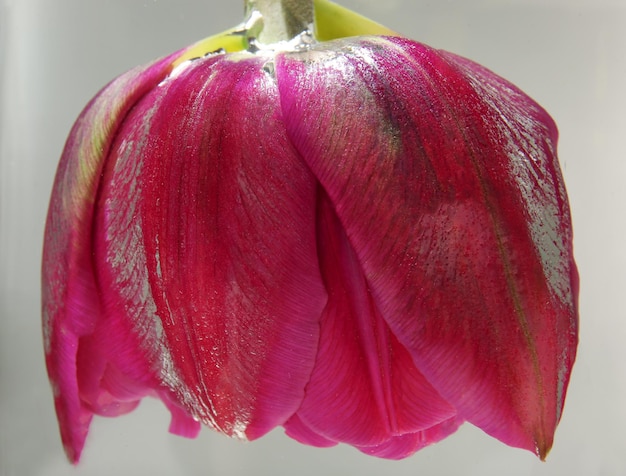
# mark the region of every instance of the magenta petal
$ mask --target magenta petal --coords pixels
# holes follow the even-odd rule
[[[456,408],[459,415],[506,443],[536,451],[543,459],[549,449],[561,413],[577,340],[577,277],[572,255],[571,226],[567,200],[556,157],[556,128],[546,112],[512,85],[472,63],[407,40],[378,38],[332,42],[306,53],[279,55],[276,67],[282,105],[290,137],[326,191],[360,263],[376,307],[399,342],[409,351],[416,365],[441,396]]]
[[[75,463],[79,459],[92,415],[92,410],[83,404],[77,375],[82,372],[76,358],[85,341],[81,338],[92,334],[101,316],[101,310],[91,262],[92,226],[94,205],[102,171],[112,139],[128,111],[138,99],[157,84],[169,71],[174,54],[145,67],[136,68],[121,76],[109,84],[89,103],[81,114],[68,138],[57,172],[46,225],[42,283],[43,331],[47,367],[54,393],[56,409],[63,443],[69,459]],[[92,362],[99,372],[104,372],[105,363]]]
[[[382,318],[370,294],[361,267],[326,195],[321,191],[318,203],[318,250],[324,282],[329,293],[328,303],[321,317],[320,343],[312,375],[306,387],[306,395],[297,414],[308,428],[327,439],[359,446],[379,445],[397,436],[429,428],[455,415],[455,409],[440,397],[415,366],[409,353],[395,338]]]
[[[296,412],[288,421],[284,423],[285,433],[292,438],[301,443],[317,447],[329,447],[336,446],[339,442],[325,438],[313,430],[299,418],[298,414]]]
[[[169,432],[173,434],[189,438],[196,438],[201,430],[201,426],[199,422],[189,415],[189,413],[182,408],[178,406],[178,404],[171,401],[170,395],[166,393],[165,395],[161,395],[160,397],[170,411],[171,417],[171,422],[169,428]]]
[[[378,445],[372,446],[363,446],[358,448],[361,452],[377,457],[389,459],[402,459],[412,455],[417,451],[437,442],[445,438],[455,432],[464,421],[453,417],[434,426],[415,433],[409,433],[394,437]]]
[[[316,181],[286,138],[274,78],[263,69],[263,59],[243,54],[195,60],[146,96],[129,115],[116,140],[105,172],[96,231],[96,257],[109,318],[125,315],[129,331],[152,366],[161,386],[192,416],[229,435],[254,439],[286,421],[300,406],[317,351],[320,315],[327,298],[320,276],[315,243],[315,206]]]
[[[170,432],[195,437],[201,421],[233,437],[255,439],[281,424],[293,439],[319,447],[345,442],[370,455],[400,459],[454,432],[465,419],[505,442],[547,455],[561,413],[577,342],[577,274],[573,259],[570,215],[556,155],[557,128],[545,111],[512,85],[468,60],[400,38],[362,37],[325,43],[297,52],[218,53],[188,61],[171,70],[176,54],[113,80],[82,112],[68,140],[56,178],[46,229],[43,280],[43,318],[46,359],[65,448],[71,461],[78,461],[93,414],[116,416],[133,410],[145,395],[160,398],[172,413]]]

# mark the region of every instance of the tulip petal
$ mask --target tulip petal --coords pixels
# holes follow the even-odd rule
[[[362,452],[372,456],[389,459],[402,459],[412,455],[417,451],[437,442],[445,438],[456,431],[464,420],[453,417],[432,427],[413,433],[409,433],[394,437],[379,445],[356,447]]]
[[[416,366],[444,399],[457,408],[458,415],[508,444],[533,450],[544,459],[562,410],[577,339],[577,277],[572,255],[571,226],[568,205],[556,155],[556,128],[544,110],[509,83],[466,60],[399,38],[364,38],[357,41],[338,40],[304,53],[279,55],[276,66],[282,107],[291,139],[327,193],[361,264],[373,301],[396,338],[410,353]]]
[[[317,447],[329,447],[336,446],[339,442],[325,438],[311,428],[299,418],[298,413],[295,413],[288,421],[284,423],[285,433],[292,438],[301,443]]]
[[[127,113],[136,101],[165,77],[171,68],[171,61],[180,53],[176,53],[149,65],[133,69],[111,82],[83,110],[69,136],[57,171],[46,225],[42,281],[43,333],[47,367],[53,390],[62,439],[68,458],[73,462],[78,461],[93,413],[82,403],[78,379],[84,368],[77,361],[77,355],[84,351],[82,342],[92,334],[101,315],[99,296],[92,269],[92,224],[95,200],[108,150],[118,128]],[[103,362],[97,362],[98,372],[104,372]]]
[[[410,355],[391,333],[373,301],[359,263],[326,195],[322,191],[318,200],[318,250],[323,279],[329,294],[328,303],[321,317],[320,343],[313,372],[306,388],[306,395],[297,415],[308,428],[327,439],[357,446],[370,446],[379,445],[394,437],[427,429],[456,415],[455,409],[439,396],[414,365]]]
[[[172,400],[178,402],[193,417],[231,436],[254,439],[286,421],[300,406],[318,346],[319,318],[327,298],[320,276],[315,243],[315,179],[287,140],[270,65],[264,68],[266,59],[244,53],[193,60],[144,98],[128,116],[114,144],[104,175],[96,232],[96,260],[109,318],[125,315],[133,338],[145,344],[140,346]]]

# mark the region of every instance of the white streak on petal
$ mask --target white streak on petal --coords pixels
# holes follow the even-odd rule
[[[568,240],[561,236],[560,226],[563,221],[558,205],[566,195],[562,185],[555,177],[546,172],[551,169],[550,160],[557,155],[553,144],[544,139],[552,135],[546,124],[534,118],[544,115],[540,108],[514,89],[501,82],[494,86],[493,81],[467,68],[467,79],[474,90],[500,117],[500,123],[491,122],[491,127],[497,124],[497,133],[500,139],[505,138],[504,148],[509,160],[509,167],[518,189],[524,199],[530,232],[551,290],[561,302],[571,305],[572,290],[570,284],[567,259],[570,253],[565,247]]]
[[[202,415],[203,422],[210,425],[215,422],[206,421],[206,415],[211,415],[211,411],[196,397],[197,392],[190,390],[182,379],[173,362],[161,319],[172,319],[171,313],[167,316],[159,316],[150,286],[142,225],[138,208],[141,195],[141,188],[138,178],[142,176],[143,154],[150,131],[151,120],[159,107],[158,101],[142,118],[142,123],[136,127],[142,129],[135,137],[142,137],[139,142],[131,140],[122,141],[117,151],[116,172],[110,185],[112,189],[126,190],[125,194],[117,195],[107,201],[105,208],[108,215],[107,240],[109,244],[107,251],[107,259],[110,263],[115,277],[115,285],[125,306],[126,318],[131,321],[145,353],[153,364],[161,382],[175,394],[177,399],[194,415]]]

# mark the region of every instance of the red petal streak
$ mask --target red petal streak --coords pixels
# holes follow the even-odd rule
[[[569,212],[555,152],[556,129],[546,113],[522,93],[484,69],[474,71],[468,62],[406,40],[377,38],[324,43],[324,50],[278,56],[276,71],[289,135],[326,191],[360,263],[374,303],[398,341],[410,352],[416,365],[432,385],[463,417],[506,443],[536,451],[543,458],[548,451],[561,410],[576,345],[576,271],[573,263]]]
[[[299,406],[311,371],[318,342],[319,318],[326,299],[318,268],[315,244],[315,180],[286,138],[273,77],[263,70],[263,58],[242,54],[199,59],[147,96],[128,118],[115,143],[114,155],[106,172],[107,185],[102,196],[101,232],[97,236],[107,237],[99,245],[103,285],[111,296],[110,315],[127,313],[135,335],[146,341],[142,348],[174,399],[195,417],[230,435],[254,439],[287,420]]]
[[[318,247],[323,278],[329,293],[329,300],[321,319],[320,345],[312,375],[306,389],[306,396],[298,413],[299,418],[311,429],[325,438],[358,446],[378,445],[397,436],[426,429],[455,415],[455,409],[444,401],[415,367],[410,355],[392,334],[376,307],[356,256],[325,194],[321,192],[318,215]]]
[[[86,107],[77,120],[69,136],[57,171],[46,225],[42,285],[43,329],[47,367],[54,393],[56,409],[63,443],[69,459],[73,462],[78,462],[94,409],[90,404],[81,401],[84,392],[83,383],[88,387],[92,404],[99,400],[97,382],[106,370],[105,360],[98,360],[97,353],[83,348],[99,340],[92,337],[102,316],[98,292],[94,280],[92,261],[92,225],[95,202],[103,168],[113,137],[128,111],[139,98],[161,81],[169,71],[171,62],[179,52],[147,66],[136,68],[116,79],[103,89]],[[79,356],[84,353],[96,359],[92,362],[83,361]],[[93,366],[96,373],[89,377],[90,371],[86,366]],[[110,403],[102,403],[112,411]],[[126,406],[119,411],[128,410]]]

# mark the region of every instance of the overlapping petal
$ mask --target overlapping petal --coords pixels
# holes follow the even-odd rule
[[[180,53],[176,53],[146,66],[135,68],[111,82],[88,104],[76,122],[68,138],[57,172],[46,225],[42,281],[43,323],[46,362],[53,389],[63,442],[70,460],[78,460],[93,412],[81,402],[78,375],[92,372],[85,365],[97,366],[101,372],[102,362],[87,362],[76,357],[81,349],[80,341],[92,335],[101,315],[100,298],[95,281],[92,259],[93,216],[102,170],[114,136],[125,117],[136,101],[160,82],[170,72],[172,60]]]
[[[384,445],[391,458],[407,455],[407,439],[403,439],[398,449],[390,449],[391,441],[406,434],[421,432],[456,416],[456,410],[437,393],[415,366],[409,353],[397,340],[380,314],[363,275],[361,266],[325,193],[320,190],[317,217],[317,243],[324,283],[329,293],[328,303],[320,317],[320,341],[314,368],[306,388],[306,395],[297,413],[300,425],[306,426],[306,431],[299,432],[288,426],[288,433],[301,441],[316,444],[319,435],[328,440],[348,443],[358,447],[368,447],[372,453],[374,447]],[[424,438],[424,444],[435,442]],[[314,436],[306,436],[312,431]]]
[[[555,152],[556,128],[547,114],[519,90],[475,64],[398,37],[331,42],[303,54],[286,54],[277,59],[277,73],[283,109],[290,137],[328,195],[360,263],[372,301],[395,337],[410,353],[415,364],[440,395],[457,409],[459,415],[506,443],[536,451],[542,458],[548,452],[560,414],[576,345],[576,271],[573,263],[569,211]]]
[[[299,160],[283,129],[274,79],[263,69],[263,59],[244,54],[198,60],[147,95],[124,122],[106,170],[96,234],[97,256],[105,296],[111,296],[109,314],[127,316],[136,335],[148,335],[146,349],[153,363],[160,365],[159,377],[191,415],[230,435],[255,439],[286,420],[299,407],[313,365],[318,342],[318,319],[327,299],[318,270],[314,223],[316,181],[306,166]]]
[[[67,142],[54,187],[46,230],[43,283],[45,349],[63,441],[71,461],[78,461],[93,413],[112,417],[132,410],[145,395],[159,397],[172,413],[171,432],[194,437],[201,421],[231,436],[254,440],[280,424],[297,441],[321,447],[343,442],[376,456],[398,460],[451,434],[466,420],[506,443],[547,455],[561,413],[577,342],[577,275],[573,259],[569,207],[556,156],[557,128],[545,111],[515,87],[471,61],[398,37],[366,37],[330,41],[299,52],[239,52],[247,41],[239,27],[118,78],[94,98],[79,118]],[[352,32],[331,22],[321,31],[329,39]],[[350,13],[322,0],[323,13]],[[358,17],[357,27],[383,28]]]

